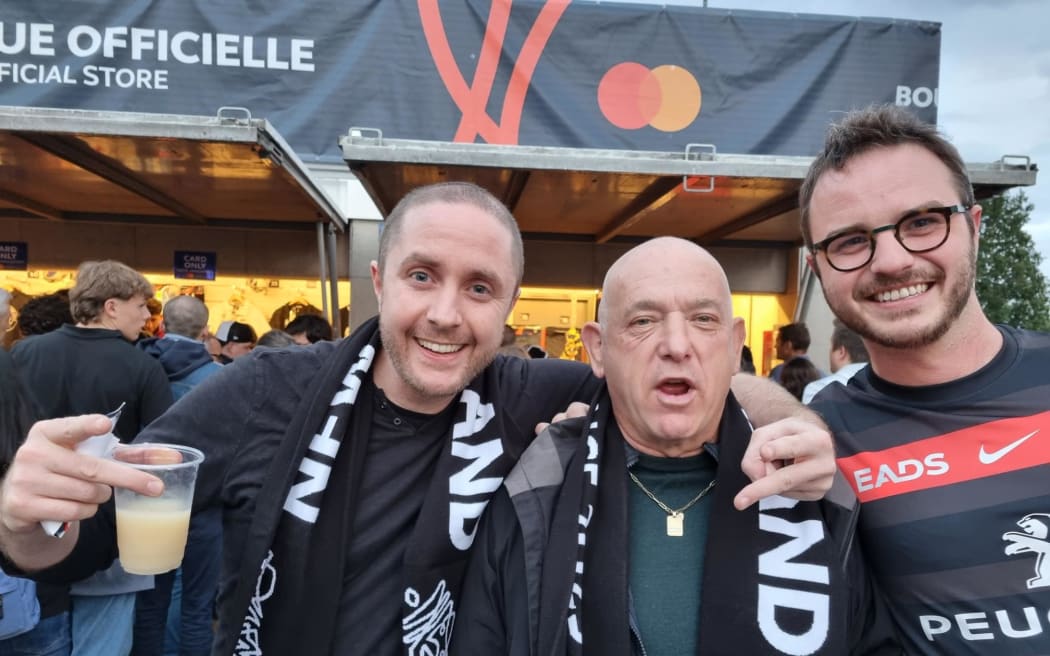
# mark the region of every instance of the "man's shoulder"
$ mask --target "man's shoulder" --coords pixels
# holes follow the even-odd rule
[[[580,362],[555,358],[527,359],[499,354],[489,366],[495,369],[499,381],[505,392],[518,393],[526,391],[538,393],[547,392],[554,393],[567,388],[576,389],[595,379],[589,366]]]
[[[530,444],[505,480],[505,487],[511,497],[524,493],[547,487],[560,487],[564,477],[564,471],[571,456],[580,441],[583,430],[586,425],[587,417],[576,417],[551,424]]]
[[[58,336],[58,331],[54,331],[47,333],[30,335],[18,340],[11,348],[11,354],[17,358],[20,355],[36,352],[39,349],[59,341],[64,341],[68,338]]]
[[[193,369],[185,380],[191,384],[195,384],[217,373],[222,370],[223,366],[213,361],[208,361]]]
[[[1002,325],[998,327],[1008,335],[1013,335],[1017,341],[1020,349],[1024,352],[1050,350],[1050,332],[1044,332]]]
[[[322,341],[311,345],[282,348],[262,348],[254,349],[251,354],[243,358],[239,358],[237,364],[243,366],[248,365],[265,374],[291,377],[295,379],[312,379],[316,377],[321,367],[329,363],[336,351],[347,347],[346,340],[335,342]]]

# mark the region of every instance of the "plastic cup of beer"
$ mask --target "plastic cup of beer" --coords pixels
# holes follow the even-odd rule
[[[127,572],[135,574],[158,574],[174,570],[180,566],[186,546],[194,489],[198,468],[205,457],[200,450],[179,445],[143,443],[117,446],[111,457],[117,461],[160,478],[164,484],[164,492],[158,497],[145,496],[125,488],[114,488],[118,547],[121,564]]]

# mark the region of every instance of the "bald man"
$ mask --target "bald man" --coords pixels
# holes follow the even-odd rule
[[[658,238],[634,248],[612,265],[605,279],[599,321],[586,324],[582,334],[595,374],[605,382],[586,417],[553,425],[529,447],[496,496],[479,532],[453,634],[453,654],[577,654],[606,656],[708,654],[900,654],[871,587],[852,530],[856,499],[840,478],[824,501],[797,501],[775,496],[740,512],[733,508],[733,497],[748,481],[739,464],[753,429],[730,390],[745,335],[743,320],[733,317],[729,285],[721,267],[707,251],[684,239]]]

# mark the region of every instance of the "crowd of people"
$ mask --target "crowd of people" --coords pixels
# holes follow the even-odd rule
[[[598,316],[581,331],[589,364],[509,353],[504,326],[520,289],[525,264],[521,236],[508,208],[478,186],[453,182],[414,189],[389,213],[370,272],[380,314],[335,343],[311,321],[285,330],[297,346],[250,350],[260,339],[236,323],[220,326],[211,352],[204,305],[174,298],[163,309],[164,336],[139,340],[152,292],[140,274],[116,262],[85,263],[69,296],[73,322],[26,341],[0,362],[14,389],[3,405],[5,475],[0,492],[0,549],[5,573],[38,581],[42,629],[72,635],[73,653],[161,654],[172,589],[181,585],[179,653],[258,654],[882,655],[1034,654],[1050,652],[1050,576],[1041,570],[1050,532],[1049,448],[1044,444],[1050,335],[990,323],[973,291],[981,214],[960,156],[943,136],[902,109],[886,105],[850,113],[832,127],[801,188],[800,211],[808,261],[836,318],[827,378],[807,358],[811,338],[802,323],[780,328],[773,380],[743,373],[745,329],[732,314],[729,284],[719,262],[695,243],[664,236],[627,250],[607,271]],[[76,444],[111,427],[107,412],[125,403],[114,430],[121,440],[185,444],[205,452],[194,495],[189,545],[181,569],[145,580],[120,572],[111,487],[156,496],[160,483],[147,473],[76,451]],[[104,642],[78,646],[78,639],[107,630]],[[45,521],[66,522],[65,531],[46,532]],[[73,600],[54,605],[49,589]]]
[[[26,300],[17,316],[18,337],[9,352],[0,350],[0,372],[4,385],[3,421],[4,427],[0,465],[6,471],[33,419],[121,410],[113,432],[121,441],[131,441],[141,430],[202,381],[253,350],[257,341],[251,325],[224,321],[212,335],[208,327],[209,310],[199,298],[187,295],[175,297],[162,306],[153,297],[153,287],[142,274],[117,261],[88,261],[79,266],[75,287]],[[37,582],[31,590],[38,618],[35,627],[0,641],[0,654],[208,654],[212,650],[214,603],[218,587],[222,532],[221,513],[199,513],[193,517],[184,563],[181,569],[153,577],[125,573],[118,563],[82,580],[53,583]],[[308,325],[316,339],[332,339],[325,318],[299,316],[298,326]],[[287,340],[270,346],[294,346],[299,343],[288,332],[273,330]],[[218,342],[214,357],[205,345],[210,338]],[[15,613],[13,598],[6,607],[9,614]],[[173,609],[170,599],[180,600]]]

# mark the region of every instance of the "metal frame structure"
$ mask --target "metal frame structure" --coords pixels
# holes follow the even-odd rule
[[[275,128],[266,119],[254,118],[243,108],[223,107],[215,117],[0,106],[0,216],[35,217],[61,222],[123,222],[147,225],[191,225],[246,229],[261,228],[307,229],[316,223],[321,284],[329,284],[329,296],[324,299],[325,310],[339,335],[340,325],[335,259],[335,231],[346,230],[345,219]]]

